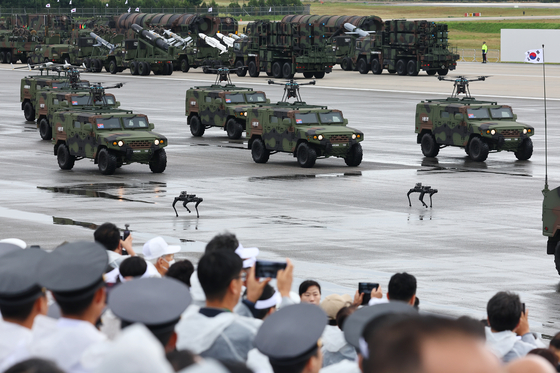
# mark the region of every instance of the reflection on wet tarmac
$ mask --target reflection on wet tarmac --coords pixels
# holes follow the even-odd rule
[[[136,191],[142,192],[163,193],[167,191],[161,188],[166,188],[166,183],[152,182],[146,183],[131,184],[123,183],[108,183],[86,184],[81,184],[72,186],[58,187],[47,187],[37,186],[38,189],[47,190],[56,193],[60,193],[84,196],[96,198],[102,198],[113,199],[123,201],[127,201],[154,204],[154,202],[143,201],[138,199],[125,198],[124,196],[125,192]],[[108,193],[104,190],[116,189],[116,195]]]
[[[53,216],[53,223],[59,225],[69,225],[80,226],[94,230],[97,229],[98,225],[93,223],[87,222],[76,221],[68,218],[64,218],[58,217]]]
[[[284,175],[270,176],[256,177],[252,177],[248,179],[251,182],[255,181],[274,180],[285,180],[289,181],[294,180],[314,178],[325,177],[343,177],[358,176],[362,176],[361,170],[356,172],[340,173],[318,174],[317,175],[313,174],[304,174]]]
[[[532,173],[529,173],[530,169],[531,163],[527,161],[495,162],[490,164],[490,169],[487,162],[476,162],[467,157],[461,159],[454,163],[450,162],[440,163],[438,158],[426,158],[421,161],[421,166],[429,168],[430,169],[419,169],[418,172],[440,173],[459,172],[485,172],[489,173],[533,177]]]

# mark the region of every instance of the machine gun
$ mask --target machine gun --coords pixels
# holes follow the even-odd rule
[[[428,207],[424,201],[423,200],[425,194],[429,194],[430,198],[430,209],[432,206],[432,195],[438,192],[438,190],[436,189],[432,189],[431,186],[423,186],[422,183],[416,183],[415,187],[409,190],[407,194],[407,197],[409,202],[409,206],[411,206],[410,195],[412,193],[416,192],[420,193],[419,199],[422,203],[424,207]]]
[[[96,106],[96,102],[102,102],[101,106],[105,106],[106,105],[105,96],[105,90],[107,89],[120,88],[124,85],[123,83],[119,83],[113,86],[110,86],[106,87],[101,85],[101,83],[98,83],[93,85],[89,88],[90,90],[90,98],[87,105]]]
[[[464,76],[459,76],[455,78],[447,78],[443,76],[439,75],[437,80],[444,81],[450,81],[454,82],[454,86],[451,97],[458,97],[459,94],[465,94],[465,98],[471,98],[469,87],[469,82],[480,81],[486,81],[484,80],[490,76],[481,76],[475,79],[469,79]]]
[[[94,47],[98,47],[102,45],[109,49],[109,54],[112,54],[116,48],[116,46],[115,45],[110,43],[93,32],[90,32],[90,36],[95,39],[98,43],[99,44],[95,44]]]
[[[182,191],[178,197],[175,197],[172,206],[176,213],[176,217],[178,217],[178,214],[175,205],[178,201],[183,201],[183,207],[185,207],[190,214],[191,212],[187,206],[188,203],[191,202],[195,203],[195,209],[197,213],[197,218],[199,218],[198,206],[203,200],[203,198],[199,197],[198,196],[197,198],[195,194],[187,194],[187,192],[186,191]]]
[[[284,85],[284,93],[282,98],[282,102],[287,102],[291,98],[296,98],[296,102],[302,102],[302,100],[299,91],[299,87],[303,85],[315,85],[315,80],[305,83],[298,83],[293,80],[295,79],[291,79],[285,83],[279,83],[272,80],[268,80],[268,84]]]

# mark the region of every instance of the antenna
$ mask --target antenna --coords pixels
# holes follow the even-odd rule
[[[284,85],[284,93],[282,98],[282,102],[287,102],[291,98],[296,98],[296,102],[303,102],[300,95],[299,91],[299,87],[303,85],[315,85],[315,80],[305,83],[298,83],[293,80],[295,79],[291,79],[285,83],[279,83],[272,80],[268,80],[268,84]]]

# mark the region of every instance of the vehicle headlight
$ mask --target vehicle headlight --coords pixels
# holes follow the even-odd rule
[[[318,135],[318,140],[320,140],[320,141],[324,139],[324,136],[322,135]]]
[[[490,131],[491,135],[495,135],[496,134],[496,130],[494,129],[493,129]]]
[[[155,145],[159,145],[160,144],[160,140],[159,139],[155,139],[154,142]]]
[[[121,139],[119,142],[118,140],[118,146],[121,147],[125,144],[124,143]]]
[[[523,134],[527,134],[528,132],[528,131],[525,127],[523,130]]]
[[[352,135],[352,139],[356,140],[355,139],[358,137],[355,133],[353,134]]]

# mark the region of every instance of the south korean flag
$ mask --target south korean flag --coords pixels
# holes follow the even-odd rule
[[[534,63],[543,63],[543,50],[541,49],[537,49],[533,50],[528,50],[526,53],[525,62]]]

